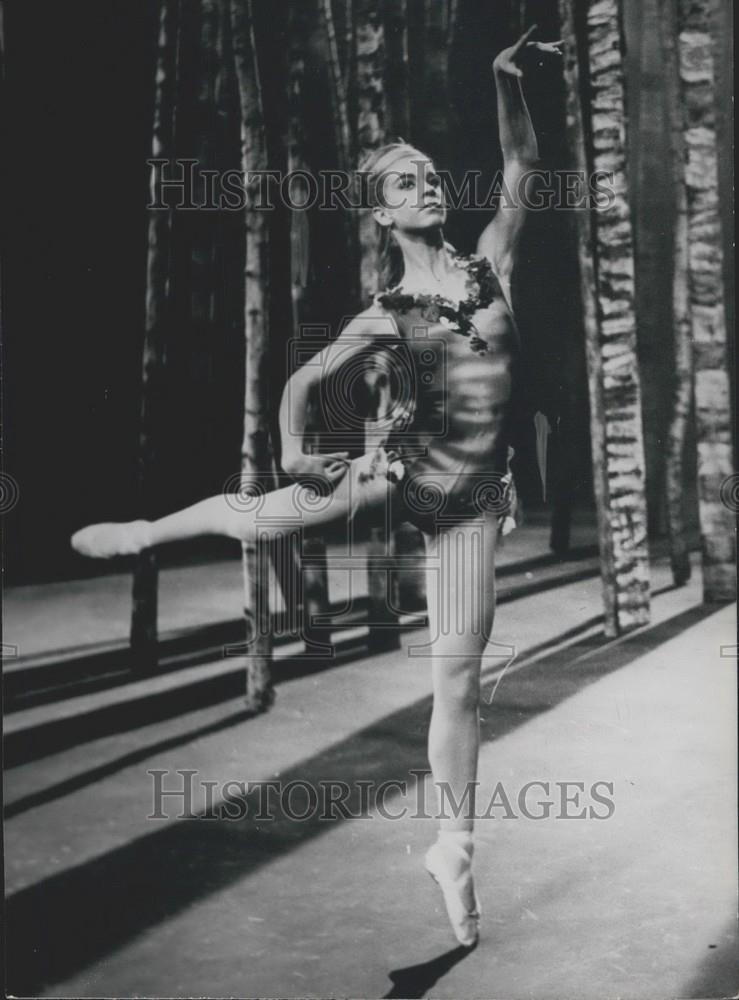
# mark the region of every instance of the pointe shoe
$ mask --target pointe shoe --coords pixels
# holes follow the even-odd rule
[[[76,532],[71,539],[71,545],[78,553],[93,558],[110,558],[117,556],[137,554],[151,545],[151,523],[145,519],[131,522],[115,523],[102,523],[90,525]]]
[[[479,936],[479,925],[481,914],[481,907],[473,884],[470,855],[460,845],[441,843],[437,841],[426,852],[424,864],[428,872],[441,889],[450,922],[455,935],[460,944],[466,947],[476,946]]]

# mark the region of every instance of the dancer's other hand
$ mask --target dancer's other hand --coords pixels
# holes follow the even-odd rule
[[[532,51],[562,56],[562,50],[563,40],[551,42],[528,41],[539,25],[532,25],[518,40],[514,45],[503,50],[498,54],[493,63],[493,71],[497,74],[522,78],[524,74],[520,64],[525,53]]]
[[[345,474],[348,468],[349,452],[336,452],[324,454],[310,454],[300,451],[295,451],[282,456],[282,465],[284,469],[290,476],[299,481],[303,479],[316,480],[323,480],[332,485],[338,482]]]

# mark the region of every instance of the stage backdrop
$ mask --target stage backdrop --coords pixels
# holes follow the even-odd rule
[[[5,469],[19,483],[19,501],[7,518],[5,535],[7,582],[28,582],[105,572],[107,567],[79,559],[68,550],[68,535],[86,522],[134,517],[145,289],[147,211],[158,6],[146,0],[82,0],[72,5],[12,4],[6,14],[6,75],[9,97],[11,192],[18,210],[7,246],[5,278]],[[162,512],[218,491],[238,468],[242,432],[243,340],[238,303],[244,249],[239,218],[196,211],[175,217],[171,292],[174,315],[159,413],[156,496]],[[642,370],[650,527],[656,535],[664,529],[662,491],[664,444],[669,409],[671,196],[657,0],[625,0],[631,183],[636,226],[640,362]],[[543,38],[557,38],[557,3],[460,1],[446,84],[434,103],[421,70],[434,40],[420,31],[423,4],[410,0],[410,115],[407,135],[460,178],[465,170],[480,169],[483,190],[500,165],[490,64],[496,51],[513,40],[523,9],[527,23],[539,22]],[[582,353],[564,351],[566,339],[579,336],[574,246],[562,212],[531,216],[514,293],[527,358],[523,411],[543,410],[553,421],[569,407],[575,500],[592,504],[586,390]],[[223,124],[230,114],[228,86],[215,96],[206,83],[217,70],[203,47],[199,3],[185,4],[178,84],[177,155],[238,169],[238,137]],[[311,216],[311,273],[305,320],[334,325],[353,307],[342,291],[352,285],[342,252],[342,221],[336,212]],[[257,3],[266,106],[275,168],[284,170],[286,2]],[[324,42],[316,27],[307,44],[305,155],[313,170],[337,167]],[[545,169],[565,163],[563,82],[553,66],[526,82]],[[271,280],[286,293],[276,297],[273,316],[271,402],[275,412],[286,376],[286,346],[290,335],[287,226],[276,225]],[[724,218],[731,217],[731,3],[716,0]],[[472,250],[486,214],[467,211],[452,215],[447,236],[461,250]],[[528,507],[542,504],[533,459],[533,437],[523,432],[519,488]],[[223,542],[189,546],[193,555],[234,550]],[[732,273],[731,233],[724,233],[727,278]],[[733,329],[733,295],[728,283],[728,319]],[[687,496],[695,495],[690,464]]]

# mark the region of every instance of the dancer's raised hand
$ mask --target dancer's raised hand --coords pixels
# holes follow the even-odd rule
[[[558,56],[562,56],[562,40],[551,42],[530,41],[531,36],[539,27],[535,24],[524,33],[515,44],[501,51],[496,57],[493,63],[493,69],[496,74],[505,75],[522,78],[524,74],[521,65],[524,54],[534,51]]]

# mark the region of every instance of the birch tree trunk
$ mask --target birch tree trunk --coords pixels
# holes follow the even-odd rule
[[[684,514],[685,475],[683,462],[693,394],[693,351],[690,308],[688,290],[689,256],[687,203],[684,168],[683,116],[680,89],[677,33],[676,0],[660,0],[660,14],[664,80],[670,133],[673,194],[675,210],[672,285],[672,318],[674,362],[675,366],[665,465],[665,494],[671,565],[675,585],[683,585],[690,578],[691,570]]]
[[[156,452],[156,425],[161,397],[170,314],[170,262],[172,231],[172,210],[149,209],[148,230],[145,329],[143,349],[138,468],[140,516],[149,518],[154,516]],[[178,33],[178,0],[161,0],[160,11],[152,141],[152,159],[171,159],[174,155],[174,127]],[[130,641],[137,669],[148,669],[156,664],[158,601],[158,563],[155,549],[143,550],[137,558],[133,576]],[[151,169],[151,203],[158,201],[156,186],[156,168]]]
[[[348,175],[355,167],[355,155],[351,115],[347,97],[348,83],[347,75],[342,65],[332,5],[332,0],[319,0],[320,11],[325,33],[329,81],[336,147],[340,169]],[[358,245],[356,221],[351,212],[343,211],[343,220],[349,278],[345,296],[350,309],[355,309],[359,297],[358,282]],[[353,52],[345,52],[345,65],[349,68],[353,63],[354,57]],[[349,4],[346,9],[347,17],[354,17],[354,4]],[[354,40],[354,24],[344,37]]]
[[[312,532],[303,536],[298,558],[302,597],[302,627],[308,653],[322,647],[325,655],[330,655],[329,634],[325,629],[317,628],[312,624],[317,615],[325,615],[329,610],[329,588],[325,541],[320,533]],[[306,169],[305,136],[302,123],[305,110],[303,98],[308,27],[304,14],[306,8],[292,4],[289,10],[288,32],[289,36],[287,165],[288,174]],[[300,337],[309,271],[310,237],[309,217],[306,210],[292,208],[290,218],[291,297],[293,337]],[[312,399],[306,421],[306,440],[300,443],[305,448],[320,445],[320,411]],[[307,184],[297,180],[293,187],[293,199],[296,204],[308,199]]]
[[[580,97],[580,72],[573,0],[560,0],[559,6],[565,47],[565,73],[567,85],[567,124],[575,168],[588,177],[592,168],[612,174],[614,198],[606,208],[577,212],[579,262],[591,410],[591,431],[595,493],[598,517],[606,634],[614,636],[649,621],[649,585],[644,462],[634,308],[634,275],[631,225],[627,193],[624,95],[620,12],[617,0],[592,0],[587,4],[586,78],[589,85],[591,136],[585,134]]]
[[[370,151],[384,142],[386,115],[384,75],[385,69],[384,27],[378,0],[356,0],[356,62],[357,70],[355,115],[359,162]],[[384,525],[371,527],[367,550],[369,643],[372,650],[395,648],[399,645],[393,575],[387,568],[394,549],[394,536]],[[376,225],[370,211],[359,211],[359,271],[362,308],[368,306],[377,288],[377,253],[378,247]],[[368,387],[373,409],[370,420],[379,418],[386,399],[380,387],[382,372],[374,372]],[[367,448],[377,446],[368,438]]]
[[[385,62],[384,26],[380,17],[378,0],[357,0],[356,40],[357,44],[356,62],[357,72],[356,90],[357,98],[356,128],[359,163],[369,151],[376,148],[385,141],[386,110],[384,78]],[[377,252],[378,248],[377,227],[370,211],[359,211],[360,280],[361,306],[366,309],[377,290]]]
[[[245,216],[246,256],[245,260],[244,321],[246,359],[243,444],[242,449],[242,485],[245,491],[274,488],[273,457],[269,432],[269,381],[267,367],[269,299],[268,278],[269,231],[266,213],[258,209],[258,172],[267,169],[267,153],[261,85],[254,27],[253,0],[230,0],[234,55],[241,109],[242,161],[248,201]],[[243,571],[247,644],[246,703],[251,711],[261,711],[271,703],[273,696],[271,673],[272,638],[269,599],[269,545],[265,539],[243,543]]]
[[[698,462],[698,502],[702,546],[703,594],[706,601],[734,600],[736,596],[736,521],[733,512],[721,501],[721,486],[732,473],[731,409],[723,277],[723,251],[719,207],[715,77],[710,0],[678,0],[678,33],[679,63],[683,105],[684,162],[687,203],[689,295],[694,351],[694,384]]]
[[[336,133],[336,143],[342,170],[351,170],[352,145],[350,116],[347,98],[347,80],[341,64],[337,34],[332,5],[332,0],[319,0],[321,14],[324,26],[327,48],[327,60],[330,77],[330,88],[333,116]]]

